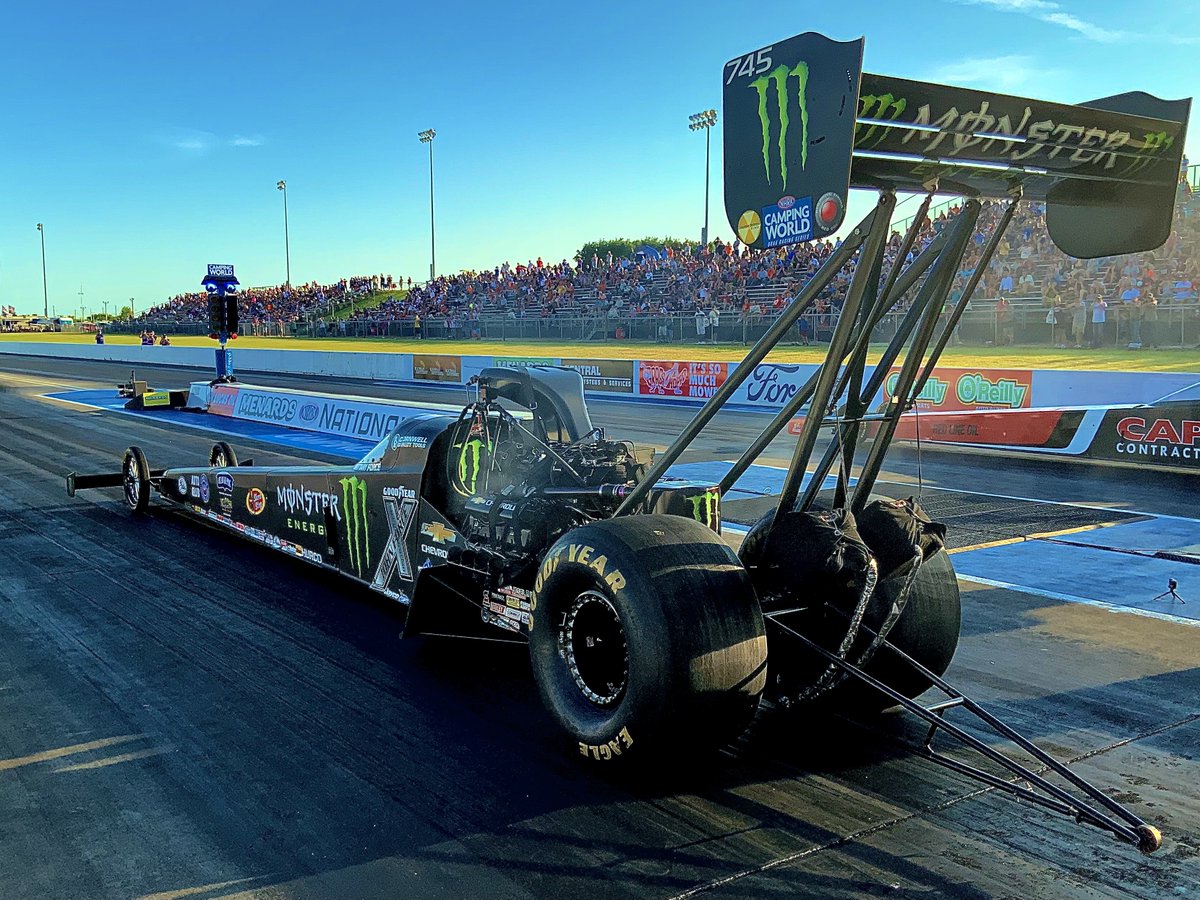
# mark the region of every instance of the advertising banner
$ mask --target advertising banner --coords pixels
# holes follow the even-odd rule
[[[731,397],[730,403],[773,409],[777,409],[786,404],[816,371],[818,367],[812,364],[786,364],[769,363],[756,366],[752,374],[738,388]]]
[[[640,361],[638,368],[638,391],[639,395],[704,399],[712,397],[716,390],[723,385],[729,373],[729,362],[708,362],[696,363],[680,362]]]
[[[494,360],[494,365],[500,367],[548,366],[556,366],[560,364],[558,358],[531,357],[496,357]]]
[[[1086,455],[1096,459],[1130,463],[1145,468],[1167,468],[1200,471],[1200,400],[1167,401],[1147,407],[1108,410]]]
[[[413,376],[415,380],[462,383],[462,360],[460,355],[445,355],[413,354]]]
[[[213,388],[209,400],[208,413],[244,420],[377,442],[387,435],[402,421],[413,416],[439,411],[452,412],[453,407],[420,404],[404,405],[375,401],[368,398],[325,396],[240,386],[223,385]]]
[[[1028,370],[940,368],[935,369],[917,399],[917,407],[922,410],[951,412],[987,409],[1026,409],[1031,407],[1032,391],[1032,372]],[[884,399],[890,401],[900,371],[894,368],[884,381]]]
[[[582,359],[562,359],[561,365],[575,370],[583,377],[585,391],[596,392],[623,393],[633,394],[634,364],[633,360],[609,359]]]

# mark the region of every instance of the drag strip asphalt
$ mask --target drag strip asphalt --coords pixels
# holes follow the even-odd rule
[[[22,359],[18,370],[0,369],[0,897],[814,897],[1178,897],[1200,894],[1200,679],[1193,627],[990,586],[964,585],[962,644],[947,677],[1163,830],[1164,849],[1148,859],[1092,830],[999,796],[920,760],[901,745],[921,742],[925,728],[893,712],[862,721],[763,713],[745,738],[715,760],[694,760],[681,734],[678,772],[636,782],[580,764],[555,736],[538,700],[523,648],[434,639],[398,640],[399,612],[368,593],[160,509],[140,520],[129,517],[114,490],[64,497],[65,473],[113,470],[127,445],[142,445],[153,467],[206,460],[212,434],[40,399],[41,394],[106,387],[126,378],[129,367]],[[1188,501],[1174,489],[1120,475],[1011,466],[983,475],[955,461],[925,459],[924,483],[1114,508],[1124,524],[1149,513],[1186,516]],[[613,436],[664,445],[690,411],[596,403],[592,414]],[[731,460],[761,417],[730,412],[683,462]],[[337,456],[246,438],[237,447],[263,464],[336,461]],[[889,481],[911,484],[915,462],[902,453],[888,464]],[[396,396],[398,388],[353,385],[354,392]],[[147,371],[166,387],[192,376]],[[786,441],[764,463],[786,464]]]

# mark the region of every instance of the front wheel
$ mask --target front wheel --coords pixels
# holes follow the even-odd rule
[[[530,649],[534,675],[546,707],[583,756],[594,763],[622,760],[679,759],[728,743],[744,730],[754,713],[766,681],[766,639],[762,615],[748,575],[729,546],[701,523],[678,516],[631,516],[592,523],[566,533],[546,554],[535,583]]]
[[[151,488],[148,462],[142,450],[136,446],[130,446],[124,456],[122,468],[122,485],[125,502],[132,512],[139,514],[145,512],[149,504]]]
[[[226,442],[222,441],[214,444],[210,452],[209,467],[224,468],[229,468],[238,466],[236,453],[231,446]]]

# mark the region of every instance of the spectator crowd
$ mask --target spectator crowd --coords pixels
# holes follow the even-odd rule
[[[435,320],[451,338],[476,333],[479,320],[567,317],[619,320],[662,316],[695,318],[698,339],[725,316],[756,325],[787,307],[837,246],[833,241],[816,241],[763,251],[717,240],[705,246],[644,247],[630,257],[615,258],[611,253],[548,263],[541,259],[442,276],[418,285],[384,275],[354,276],[330,285],[312,284],[249,289],[241,295],[243,332],[271,333],[300,321],[313,321],[319,333],[336,333],[331,313],[355,299],[380,290],[386,295],[380,304],[337,315],[341,322],[357,323],[354,333],[373,333],[382,322],[408,322],[415,334]],[[1200,281],[1200,204],[1183,178],[1173,229],[1165,245],[1155,251],[1097,260],[1074,260],[1055,248],[1046,229],[1044,202],[1023,202],[972,296],[981,308],[994,309],[996,343],[1012,343],[1015,310],[1034,308],[1057,347],[1097,345],[1108,339],[1107,327],[1119,309],[1132,342],[1154,344],[1159,306],[1195,305]],[[950,308],[959,302],[1005,205],[986,202],[973,240],[949,297]],[[810,318],[801,326],[802,341],[834,323],[851,280],[852,266],[843,271],[817,298]],[[182,294],[140,315],[140,322],[206,322],[206,294]],[[907,264],[946,228],[960,208],[953,204],[922,220]],[[895,262],[904,242],[899,230],[891,234],[885,253],[885,273]]]

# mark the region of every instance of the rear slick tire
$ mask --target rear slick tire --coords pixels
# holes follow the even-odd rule
[[[674,516],[644,515],[594,522],[566,533],[547,552],[535,581],[530,646],[533,673],[544,703],[580,755],[594,765],[639,762],[689,762],[739,736],[755,713],[766,678],[766,641],[764,623],[749,577],[731,548],[717,534],[694,520]]]

